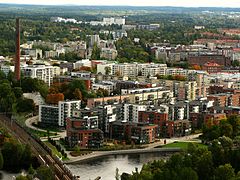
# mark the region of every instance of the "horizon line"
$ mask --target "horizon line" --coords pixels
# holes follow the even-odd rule
[[[39,4],[23,3],[1,3],[0,1],[0,5],[24,5],[39,6],[37,5],[46,6],[88,6],[92,7],[96,6],[101,7],[107,6],[112,7],[167,7],[184,8],[219,8],[236,9],[240,9],[240,6],[238,7],[219,6],[168,6],[164,5],[164,6],[159,5],[155,6],[151,5],[103,5],[95,4],[97,5],[83,4]]]

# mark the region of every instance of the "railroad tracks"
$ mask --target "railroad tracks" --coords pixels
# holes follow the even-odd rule
[[[12,135],[22,143],[30,145],[32,151],[36,156],[41,164],[51,168],[54,171],[56,180],[77,180],[78,178],[72,174],[70,170],[54,155],[52,155],[51,149],[50,149],[38,138],[37,138],[30,133],[28,132],[27,128],[24,127],[19,124],[15,121],[5,116],[1,115],[0,116],[0,125],[7,129]]]

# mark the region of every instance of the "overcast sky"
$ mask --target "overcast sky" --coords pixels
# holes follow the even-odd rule
[[[116,0],[66,0],[0,0],[0,3],[9,3],[34,4],[59,5],[66,4],[87,5],[120,5],[139,6],[175,6],[196,7],[240,7],[240,0]]]

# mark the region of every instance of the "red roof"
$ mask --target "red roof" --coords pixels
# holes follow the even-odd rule
[[[208,62],[204,64],[204,66],[213,67],[211,66],[217,67],[215,66],[219,67],[220,65],[214,62]]]

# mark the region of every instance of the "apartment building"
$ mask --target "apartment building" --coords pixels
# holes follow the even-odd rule
[[[142,68],[142,76],[146,76],[145,77],[149,76],[164,75],[162,76],[166,75],[167,65],[165,64],[150,64],[144,68]]]
[[[73,113],[73,110],[78,109],[80,109],[81,103],[80,99],[75,101],[59,101],[57,106],[49,105],[40,105],[39,108],[39,121],[42,125],[49,126],[55,126],[64,127],[66,124],[66,118],[68,117],[72,117]]]
[[[60,67],[54,66],[36,65],[31,65],[23,68],[24,74],[24,75],[28,77],[35,78],[42,80],[49,86],[53,83],[53,78],[60,75]]]
[[[79,118],[77,117],[67,118],[66,123],[66,131],[67,137],[66,137],[69,143],[70,147],[80,146],[82,148],[98,148],[102,146],[103,142],[103,132],[99,129],[97,128],[98,118],[97,116],[93,117],[89,117]]]
[[[118,54],[117,50],[109,48],[102,48],[101,50],[100,57],[103,58],[110,60],[115,60],[116,59]]]
[[[137,66],[138,67],[136,63],[132,64],[126,63],[122,64],[113,64],[112,69],[112,73],[113,75],[122,76],[136,77],[138,74],[138,70]]]
[[[97,91],[99,89],[103,89],[108,91],[108,92],[110,96],[111,91],[112,93],[115,88],[115,83],[110,81],[104,81],[99,83],[94,83],[92,84],[92,88],[90,88],[94,91]]]
[[[147,107],[146,105],[132,104],[124,104],[124,115],[123,122],[131,122],[138,123],[139,117],[138,113],[140,112],[138,111],[145,111]]]

